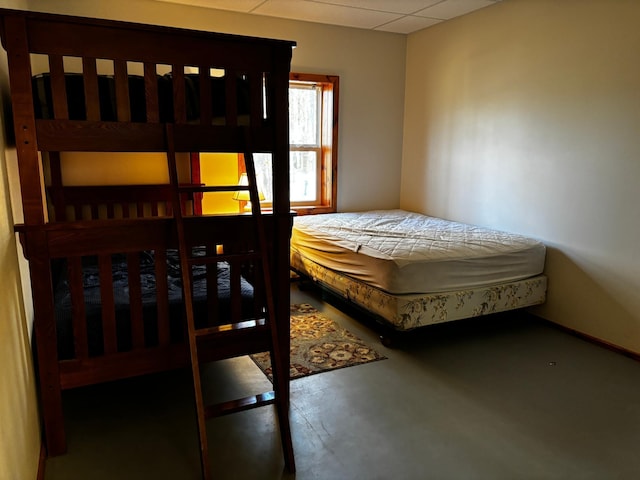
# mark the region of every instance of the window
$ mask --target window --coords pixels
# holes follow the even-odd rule
[[[291,207],[300,214],[336,212],[337,177],[338,103],[339,77],[327,75],[292,73],[290,77],[289,92],[290,132],[290,193]],[[271,156],[267,154],[255,154],[255,159],[258,183],[266,198],[264,205],[268,206],[272,198],[271,177]]]

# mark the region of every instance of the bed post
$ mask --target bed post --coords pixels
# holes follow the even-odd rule
[[[45,224],[44,203],[41,180],[41,167],[38,152],[31,85],[31,69],[26,17],[21,15],[5,15],[2,19],[2,41],[7,52],[17,154],[20,161],[20,182],[25,229],[22,233],[25,255],[29,261],[30,276],[34,302],[34,332],[37,356],[41,415],[44,420],[44,430],[47,450],[50,456],[66,452],[57,352],[50,265],[47,253],[46,233],[40,227]]]
[[[284,352],[290,352],[290,272],[289,251],[292,222],[290,207],[289,158],[289,126],[288,103],[289,73],[292,54],[292,48],[284,48],[274,61],[275,69],[273,76],[274,122],[273,182],[274,228],[274,263],[275,303],[276,319],[282,319],[283,326],[278,330],[280,337],[280,344]],[[285,394],[287,406],[289,404],[290,392],[288,378],[286,384],[281,387],[281,391]],[[284,355],[286,363],[284,371],[289,371],[289,355]]]
[[[66,452],[66,444],[62,405],[60,378],[56,336],[54,304],[50,261],[46,251],[46,232],[38,229],[27,233],[25,240],[25,251],[29,261],[31,277],[31,285],[34,301],[34,333],[38,371],[40,405],[47,451],[48,456],[56,456]]]

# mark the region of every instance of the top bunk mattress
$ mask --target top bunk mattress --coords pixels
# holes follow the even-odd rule
[[[541,274],[544,266],[546,248],[540,241],[520,235],[446,220],[401,210],[376,211],[312,215],[295,218],[291,240],[291,255],[301,255],[329,269],[341,272],[392,294],[442,292],[515,281]]]

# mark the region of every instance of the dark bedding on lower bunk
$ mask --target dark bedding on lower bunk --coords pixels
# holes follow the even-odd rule
[[[83,278],[85,318],[89,356],[98,356],[104,354],[104,342],[99,268],[94,257],[83,257]],[[133,347],[128,268],[126,255],[112,255],[112,280],[116,325],[117,351],[130,351]],[[145,346],[159,345],[159,338],[157,314],[158,303],[156,287],[155,256],[153,250],[140,253],[140,278],[142,298],[142,315]],[[67,269],[62,265],[55,289],[55,303],[58,355],[60,360],[75,358],[73,331],[73,308]],[[167,287],[169,328],[171,343],[180,343],[185,337],[184,307],[182,300],[182,281],[177,250],[168,250],[167,255]],[[207,301],[207,277],[205,265],[192,265],[193,280],[194,314],[197,326],[206,325],[210,306]],[[229,318],[231,311],[230,298],[230,264],[220,261],[217,265],[217,318]],[[251,318],[254,307],[253,298],[254,291],[252,285],[242,276],[240,282],[242,298],[241,308],[242,318]],[[196,251],[196,255],[205,253]]]

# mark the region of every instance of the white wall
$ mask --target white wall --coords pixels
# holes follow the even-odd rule
[[[398,207],[399,203],[406,36],[402,35],[287,20],[145,0],[29,0],[29,9],[39,11],[174,26],[193,29],[293,40],[297,42],[292,61],[292,69],[297,72],[334,74],[340,76],[340,93],[338,199],[338,210],[355,210]],[[366,178],[361,174],[366,170]]]
[[[408,37],[401,207],[443,217],[528,234],[543,240],[549,247],[546,271],[549,277],[548,302],[535,311],[543,317],[624,348],[640,353],[640,188],[640,60],[640,2],[633,0],[506,0],[498,4],[414,34]]]

